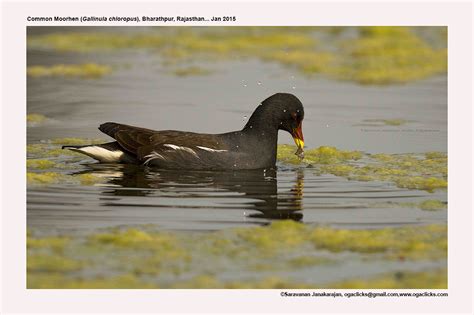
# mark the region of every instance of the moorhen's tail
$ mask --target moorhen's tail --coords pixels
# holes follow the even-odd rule
[[[118,133],[121,132],[136,132],[151,133],[155,133],[156,131],[149,129],[143,128],[112,122],[107,122],[102,124],[101,124],[98,129],[102,132],[106,134],[115,139]]]
[[[114,141],[109,143],[89,145],[68,145],[62,146],[62,149],[68,149],[72,151],[82,153],[103,163],[126,163],[135,164],[139,162],[132,156],[124,151],[118,143],[119,142]]]
[[[142,147],[150,144],[150,140],[152,136],[156,131],[149,129],[111,122],[108,122],[100,125],[99,130],[112,137],[116,140],[122,149],[130,153],[136,157],[138,153],[138,149]]]

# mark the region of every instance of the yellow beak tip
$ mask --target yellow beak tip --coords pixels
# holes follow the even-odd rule
[[[304,146],[304,141],[300,139],[296,138],[294,138],[295,144],[298,146],[296,147],[303,148]]]

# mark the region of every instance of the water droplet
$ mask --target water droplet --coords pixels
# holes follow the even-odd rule
[[[244,123],[247,119],[247,116],[245,115],[243,118]]]
[[[237,164],[232,165],[235,167],[237,167]]]
[[[247,84],[244,84],[243,87],[247,87]]]
[[[283,112],[286,112],[286,109],[284,109]]]
[[[292,89],[296,89],[295,85],[294,87],[293,85]]]
[[[257,83],[258,85],[262,85],[262,82],[258,81]]]
[[[300,111],[298,108],[297,112],[299,113]]]
[[[290,79],[293,80],[296,78],[293,76],[291,76]]]
[[[254,127],[251,125],[248,127],[251,129]]]
[[[329,125],[329,124],[327,124],[326,126],[328,129]]]
[[[236,148],[239,148],[238,144],[237,146],[236,144]]]

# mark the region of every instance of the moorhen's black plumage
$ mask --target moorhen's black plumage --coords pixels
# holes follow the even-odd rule
[[[300,155],[303,151],[304,142],[302,130],[302,121],[304,117],[303,105],[295,95],[284,93],[277,93],[264,100],[255,110],[242,130],[220,134],[202,134],[190,132],[168,130],[158,131],[110,122],[104,123],[98,129],[117,141],[98,145],[78,146],[63,146],[65,148],[85,154],[101,162],[108,163],[127,163],[140,164],[167,169],[212,170],[253,169],[275,168],[276,159],[278,130],[286,130],[292,135],[298,148],[296,154]]]

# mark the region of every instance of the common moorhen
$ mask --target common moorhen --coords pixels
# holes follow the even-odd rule
[[[220,134],[204,134],[170,130],[158,131],[111,122],[104,123],[98,129],[117,141],[97,145],[75,146],[64,146],[62,147],[85,154],[103,163],[118,163],[141,164],[166,169],[213,170],[270,169],[275,167],[277,147],[278,130],[286,130],[291,134],[298,148],[296,154],[301,157],[303,153],[304,140],[302,129],[302,121],[304,117],[303,105],[296,96],[286,93],[277,93],[264,100],[255,110],[242,130]]]

